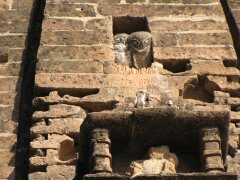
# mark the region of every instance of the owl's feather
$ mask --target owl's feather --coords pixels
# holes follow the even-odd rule
[[[135,32],[129,35],[127,39],[127,42],[129,46],[133,59],[133,66],[138,69],[142,68],[146,68],[151,66],[152,60],[151,45],[152,47],[152,35],[148,32],[142,31],[138,31],[140,32]]]
[[[115,62],[118,64],[130,67],[132,67],[132,58],[131,53],[129,49],[128,44],[126,42],[128,35],[126,34],[122,33],[114,36],[114,46],[115,58]]]

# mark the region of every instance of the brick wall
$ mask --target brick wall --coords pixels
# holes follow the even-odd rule
[[[232,40],[221,4],[219,0],[199,0],[189,1],[179,0],[167,1],[163,0],[153,1],[139,0],[135,1],[81,0],[64,1],[60,0],[46,0],[45,15],[42,28],[41,44],[38,53],[38,60],[35,81],[36,97],[34,101],[35,112],[33,116],[34,125],[31,129],[32,137],[31,147],[32,153],[30,160],[31,173],[29,177],[33,178],[37,176],[60,178],[58,173],[60,170],[68,172],[67,178],[75,177],[76,152],[72,151],[72,157],[64,161],[59,156],[59,146],[50,147],[53,142],[60,144],[66,139],[78,146],[77,138],[79,131],[75,127],[80,125],[86,114],[80,111],[88,112],[105,110],[113,108],[113,103],[125,101],[125,97],[134,97],[138,89],[148,89],[153,93],[160,94],[169,89],[174,102],[182,98],[184,102],[200,106],[206,106],[211,109],[214,104],[238,106],[239,84],[239,71],[234,66],[237,59]],[[113,40],[113,21],[112,16],[147,16],[148,25],[153,36],[153,45],[154,61],[163,63],[163,69],[136,70],[118,66],[114,63]],[[233,137],[236,137],[236,128],[234,123],[238,121],[238,112],[234,112],[232,117],[234,133]],[[221,104],[223,98],[227,99]],[[233,144],[239,141],[235,139]],[[153,89],[157,89],[155,93]],[[61,131],[58,127],[62,127]]]
[[[26,37],[27,37],[28,27],[32,5],[32,1],[28,0],[21,1],[17,0],[5,0],[0,2],[0,87],[0,154],[0,179],[14,179],[15,154],[16,148],[18,127],[19,113],[19,106],[21,86],[21,70],[22,58],[25,47]]]
[[[31,129],[31,144],[29,179],[40,178],[44,179],[51,178],[59,179],[63,178],[72,179],[75,175],[79,132],[80,126],[88,112],[110,110],[119,102],[125,102],[129,99],[134,98],[137,92],[143,89],[151,93],[157,98],[169,90],[174,103],[180,102],[193,105],[198,108],[227,108],[232,111],[229,147],[229,172],[239,172],[239,138],[240,130],[239,125],[240,115],[237,109],[240,105],[239,98],[240,93],[239,77],[239,70],[234,67],[237,57],[222,6],[219,0],[70,0],[46,0],[40,45],[37,56],[38,60],[35,81],[35,98],[33,102],[33,125]],[[14,156],[16,140],[21,78],[20,74],[23,55],[32,5],[31,1],[8,0],[0,2],[0,114],[1,120],[0,131],[0,179],[14,178]],[[116,65],[113,47],[113,16],[128,16],[146,16],[149,28],[153,36],[154,45],[153,49],[154,61],[161,63],[163,68],[156,69],[152,68],[140,70],[133,69]],[[237,23],[239,2],[228,1]],[[238,37],[234,36],[235,41]]]

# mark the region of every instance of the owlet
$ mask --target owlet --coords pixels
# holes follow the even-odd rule
[[[114,37],[114,46],[115,58],[115,62],[118,64],[120,64],[125,66],[132,67],[132,59],[131,52],[130,52],[128,44],[126,43],[127,41],[128,35],[124,33],[119,33],[121,34],[116,34]]]
[[[152,45],[152,35],[148,32],[142,31],[138,31],[140,32],[135,32],[129,35],[127,39],[127,42],[129,46],[132,55],[133,61],[133,67],[135,67],[137,69],[150,67],[152,62],[152,55],[151,51]]]

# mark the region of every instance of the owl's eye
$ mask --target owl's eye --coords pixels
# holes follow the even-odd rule
[[[133,47],[139,47],[139,41],[135,40],[132,40],[131,43]]]
[[[145,39],[143,42],[144,46],[146,46],[150,44],[151,42],[151,40],[149,39]]]

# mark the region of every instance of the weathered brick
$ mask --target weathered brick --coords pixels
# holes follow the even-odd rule
[[[112,19],[110,17],[106,17],[108,18],[94,19],[90,20],[86,22],[85,28],[91,30],[102,30],[111,32],[112,30]]]
[[[83,30],[83,22],[81,20],[69,19],[60,19],[52,18],[48,18],[44,20],[42,25],[42,29],[44,29],[44,31],[61,30]]]
[[[10,6],[9,6],[11,2],[9,1],[11,0],[4,0],[0,1],[0,11],[2,11],[10,9]]]
[[[18,93],[14,92],[0,92],[0,104],[5,105],[9,105],[16,104],[16,105],[18,104],[20,99],[20,95]]]
[[[151,84],[152,86],[166,83],[166,78],[161,75],[157,74],[144,74],[144,76],[140,74],[128,74],[126,77],[126,74],[91,74],[69,74],[65,73],[59,74],[48,74],[40,73],[35,76],[35,86],[37,87],[48,88],[74,88],[78,89],[85,88],[89,88],[91,89],[103,87],[112,87],[116,88],[127,87],[129,88],[132,87],[137,89],[142,88],[146,88]]]
[[[64,134],[68,135],[72,137],[77,141],[77,139],[79,135],[79,128],[81,125],[83,121],[83,119],[81,118],[63,118],[59,119],[50,119],[50,124],[49,126],[41,125],[32,126],[30,130],[32,135],[41,134]]]
[[[0,33],[7,33],[5,32],[14,33],[27,33],[29,23],[28,25],[28,22],[23,20],[24,21],[14,21],[10,23],[6,22],[0,22]]]
[[[9,149],[0,149],[0,157],[1,161],[0,162],[0,166],[6,164],[8,164],[10,166],[14,166],[15,164],[15,154],[14,152],[10,152]]]
[[[9,179],[14,179],[15,175],[15,168],[13,166],[5,165],[0,165],[0,179],[4,179],[3,180],[7,179],[11,180]]]
[[[108,33],[89,31],[62,31],[48,32],[44,31],[42,34],[42,36],[41,41],[43,45],[90,45],[102,43],[105,44],[112,44],[113,39],[112,34]]]
[[[28,175],[28,179],[31,180],[46,180],[50,179],[47,177],[47,173],[45,172],[34,172],[36,173],[31,173]]]
[[[231,67],[225,68],[222,62],[223,61],[216,61],[209,60],[205,61],[195,61],[191,62],[191,66],[192,66],[191,72],[198,74],[205,75],[212,75],[229,76],[239,76],[239,70],[237,68]]]
[[[224,16],[221,6],[211,6],[191,5],[187,6],[181,5],[176,6],[168,5],[150,5],[128,4],[123,4],[119,5],[115,4],[100,4],[98,7],[98,12],[102,15],[123,16],[149,16],[147,17],[156,16],[179,16],[177,17],[185,16],[183,17],[190,16],[220,16]]]
[[[120,3],[121,0],[48,0],[46,1],[47,5],[49,2],[49,4],[54,3],[87,3],[85,4],[90,3],[94,3],[98,4],[99,3],[111,3],[109,4],[114,3]]]
[[[209,19],[211,20],[193,21],[189,20],[185,21],[171,21],[165,20],[151,21],[149,24],[151,31],[171,31],[175,32],[186,31],[191,31],[191,30],[195,31],[199,30],[203,31],[210,30],[220,30],[218,29],[224,30],[228,30],[228,27],[226,21],[217,21],[213,20]]]
[[[228,31],[225,33],[207,33],[199,34],[197,33],[181,34],[178,35],[179,43],[181,45],[217,45],[233,45],[232,41],[231,36]]]
[[[56,60],[73,59],[93,59],[101,61],[114,61],[115,57],[114,54],[113,49],[109,47],[99,46],[41,46],[39,49],[38,53],[38,57],[41,59],[52,59]]]
[[[28,7],[29,9],[30,11],[33,6],[33,1],[31,0],[13,0],[12,9],[16,9],[27,8]]]
[[[17,107],[15,108],[11,106],[9,106],[1,105],[0,108],[0,117],[1,121],[13,121],[17,122],[18,118],[18,114],[19,110]]]
[[[3,151],[3,149],[8,150],[14,150],[16,145],[17,140],[17,136],[16,134],[4,133],[0,133],[0,146]]]
[[[217,3],[215,2],[219,3],[219,0],[190,0],[192,1],[186,0],[151,0],[148,2],[153,3],[176,3],[191,4],[202,4]]]
[[[1,66],[0,69],[0,76],[20,76],[21,66],[21,64],[19,63],[8,63],[4,64],[4,66]]]
[[[20,79],[18,77],[6,76],[4,77],[0,77],[0,91],[18,91],[20,88]]]
[[[25,47],[21,48],[12,48],[8,49],[8,58],[9,62],[22,62],[24,50],[23,48]]]
[[[63,3],[65,4],[47,4],[45,8],[45,16],[52,16],[69,17],[92,17],[96,16],[96,14],[93,5],[81,4],[69,4]]]
[[[127,3],[144,3],[146,1],[144,0],[126,0]]]
[[[75,166],[71,166],[59,165],[58,166],[54,165],[52,166],[48,166],[47,169],[47,174],[50,179],[74,179],[75,175],[76,168]]]
[[[29,15],[31,10],[32,9],[27,8],[23,8],[19,10],[0,11],[0,18],[1,16],[0,22],[18,21],[24,21],[22,20],[29,21],[30,17]]]
[[[10,48],[19,47],[24,47],[25,45],[25,41],[26,35],[22,35],[24,34],[18,35],[12,34],[10,35],[0,35],[0,43],[1,41],[0,47],[12,47]]]
[[[177,59],[181,60],[184,59],[205,59],[214,60],[212,59],[219,60],[235,60],[237,59],[235,50],[233,48],[225,47],[227,48],[221,47],[223,48],[213,47],[179,47],[173,48],[175,47],[169,47],[161,48],[155,47],[154,50],[154,59],[158,61],[159,60],[164,60]]]
[[[16,133],[17,131],[17,126],[18,126],[17,122],[9,120],[1,120],[0,123],[0,133]]]
[[[37,65],[37,73],[45,72],[46,73],[87,73],[103,73],[103,64],[96,61],[45,61],[41,60]]]
[[[155,47],[162,47],[171,46],[175,46],[177,45],[177,41],[176,34],[172,33],[152,33],[153,37],[153,43]]]

